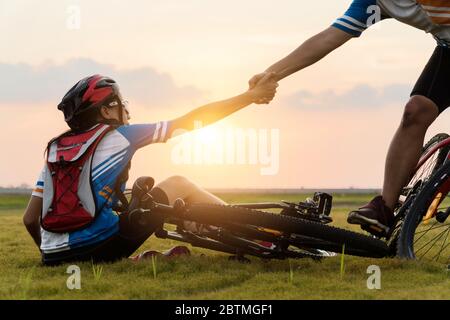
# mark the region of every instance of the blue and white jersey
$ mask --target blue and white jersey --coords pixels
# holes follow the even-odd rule
[[[354,36],[359,37],[370,25],[369,19],[374,13],[371,6],[377,6],[377,0],[354,0],[344,15],[337,19],[333,24],[333,26]]]
[[[353,0],[350,6],[343,16],[339,18],[333,23],[333,27],[337,28],[353,36],[358,37],[370,26],[386,18],[392,18],[426,32],[432,34],[440,46],[450,46],[450,1],[444,0]]]
[[[155,143],[166,142],[168,138],[168,134],[170,126],[170,122],[159,122],[154,124],[146,124],[128,125],[122,126],[108,133],[98,145],[93,157],[91,176],[92,176],[92,187],[95,195],[98,208],[104,208],[98,213],[94,222],[87,227],[83,229],[68,233],[55,233],[49,232],[41,228],[41,250],[45,253],[61,251],[93,244],[104,240],[116,234],[119,230],[119,218],[112,208],[118,199],[113,195],[113,190],[117,179],[127,166],[134,154],[138,149],[150,144]],[[44,181],[47,166],[45,165],[37,182],[32,194],[33,196],[42,197],[45,186]]]

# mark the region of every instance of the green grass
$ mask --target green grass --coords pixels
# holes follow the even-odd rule
[[[26,206],[28,199],[29,201],[29,196],[23,195],[12,195],[0,194],[0,213],[4,213],[8,210],[23,210]]]
[[[0,299],[450,299],[450,274],[442,265],[394,259],[367,259],[345,255],[345,267],[341,255],[318,262],[308,260],[262,261],[252,257],[250,265],[228,260],[226,254],[191,247],[192,256],[173,259],[162,259],[134,262],[126,260],[111,264],[78,263],[81,270],[81,290],[69,290],[65,284],[70,274],[66,273],[68,265],[53,267],[42,267],[39,252],[21,223],[21,216],[27,202],[27,196],[0,196]],[[348,227],[345,222],[346,212],[370,199],[371,195],[338,195],[335,200],[334,224],[343,227]],[[228,202],[242,202],[305,199],[304,195],[239,194],[220,194]],[[381,290],[368,290],[366,284],[369,276],[366,272],[369,265],[378,265],[381,269]],[[149,249],[164,250],[180,243],[157,239],[153,235],[137,252]]]

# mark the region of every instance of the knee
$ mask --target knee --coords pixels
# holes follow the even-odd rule
[[[420,96],[413,96],[406,105],[404,111],[401,124],[401,128],[416,128],[425,129],[429,127],[438,116],[438,109],[432,101],[427,98]]]

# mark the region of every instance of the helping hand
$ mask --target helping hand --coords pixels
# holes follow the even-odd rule
[[[276,90],[279,85],[276,80],[275,73],[263,73],[253,77],[250,81],[250,88],[248,91],[252,97],[252,101],[257,104],[267,104],[272,101],[276,93]],[[253,82],[252,84],[253,79],[255,79]]]
[[[255,75],[250,79],[248,83],[249,83],[249,89],[253,89],[259,81],[267,75],[269,73],[266,71]]]

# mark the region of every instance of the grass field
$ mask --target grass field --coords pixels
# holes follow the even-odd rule
[[[53,267],[40,266],[40,254],[22,224],[22,214],[28,197],[0,195],[0,299],[450,299],[450,273],[443,265],[393,259],[369,259],[345,256],[344,269],[341,274],[341,256],[326,259],[321,262],[308,260],[262,261],[252,257],[250,265],[228,260],[228,255],[191,247],[192,256],[172,259],[157,259],[153,265],[151,260],[136,262],[126,260],[112,264],[93,265],[89,263],[80,263],[81,277],[81,290],[69,290],[65,284],[70,275],[66,273],[68,265]],[[335,195],[334,225],[348,227],[345,222],[346,212],[370,199],[371,195],[343,195]],[[286,194],[282,195],[258,194],[221,194],[227,202],[240,202],[305,199],[305,195]],[[380,266],[381,273],[381,290],[371,290],[367,288],[367,268],[372,265]],[[179,243],[151,237],[137,252],[149,249],[163,250]]]

